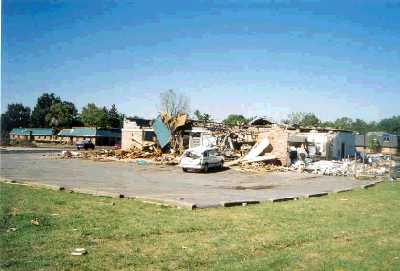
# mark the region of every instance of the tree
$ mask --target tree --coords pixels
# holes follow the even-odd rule
[[[369,149],[374,152],[378,152],[379,148],[380,148],[380,144],[376,136],[369,136],[368,139],[368,149]]]
[[[111,128],[120,128],[122,127],[123,117],[118,111],[114,103],[109,111],[108,109],[107,116],[107,126]]]
[[[359,119],[357,119],[353,122],[352,123],[351,130],[355,132],[357,132],[361,134],[364,134],[370,131],[372,127],[368,123],[363,120]]]
[[[181,113],[188,113],[189,111],[189,100],[186,95],[174,93],[174,90],[169,90],[164,92],[163,91],[160,95],[161,109],[162,112],[166,112],[170,117],[175,116]]]
[[[94,103],[90,103],[83,107],[80,115],[80,119],[85,126],[94,127],[103,127],[107,126],[106,122],[107,116],[107,111],[105,107],[101,108],[97,107]]]
[[[308,114],[305,114],[300,124],[301,126],[308,127],[316,127],[320,125],[321,123],[321,122],[317,116],[315,114],[311,113],[306,113]]]
[[[394,117],[384,119],[380,121],[377,125],[377,127],[378,129],[386,132],[395,134],[400,135],[400,116],[392,116]]]
[[[197,109],[194,113],[194,117],[195,116],[197,120],[205,122],[209,122],[212,121],[211,115],[206,113],[202,113],[198,110]]]
[[[18,103],[20,104],[10,104],[7,106],[7,110],[5,113],[1,114],[1,138],[3,143],[8,136],[8,133],[14,128],[18,128],[20,127],[25,128],[30,126],[30,117],[31,109],[28,107],[23,106],[25,105]]]
[[[248,121],[243,115],[231,114],[227,116],[227,118],[223,120],[223,123],[229,125],[242,125],[247,123]]]
[[[326,128],[333,128],[335,127],[334,122],[330,121],[324,121],[326,122],[322,122],[320,125],[321,127]]]
[[[46,116],[50,113],[50,109],[52,105],[57,103],[61,103],[61,101],[60,97],[56,97],[54,93],[48,94],[49,93],[44,93],[43,95],[39,97],[33,111],[32,110],[31,122],[33,127],[43,127],[45,128],[50,127],[50,123],[46,120]]]
[[[343,118],[339,118],[334,122],[335,128],[345,130],[352,130],[353,128],[353,120],[351,118],[347,117],[341,117]]]
[[[305,114],[304,112],[294,112],[289,114],[287,119],[282,121],[285,122],[283,123],[290,125],[299,125],[299,127],[301,123],[304,118]]]
[[[291,125],[295,125],[307,127],[314,127],[318,126],[322,123],[321,122],[317,116],[313,113],[297,112],[295,112],[288,115],[288,119],[283,121],[285,123]]]
[[[53,127],[62,128],[67,128],[71,127],[76,124],[77,124],[78,117],[78,113],[76,108],[74,104],[70,102],[64,101],[63,102],[54,104],[50,107],[50,111],[46,116],[46,120],[49,125],[49,126]]]

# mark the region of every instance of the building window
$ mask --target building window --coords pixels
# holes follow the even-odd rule
[[[390,136],[388,135],[384,135],[383,137],[383,141],[386,142],[390,142],[391,140],[390,141]]]

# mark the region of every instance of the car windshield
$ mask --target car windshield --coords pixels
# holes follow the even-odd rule
[[[79,143],[84,144],[86,144],[90,142],[91,141],[85,140],[84,140]]]
[[[199,159],[200,157],[199,155],[189,151],[188,150],[185,154],[185,157],[188,157],[194,159]]]

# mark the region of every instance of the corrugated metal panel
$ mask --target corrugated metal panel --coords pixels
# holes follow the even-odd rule
[[[366,135],[355,135],[355,146],[358,147],[364,147],[366,145],[365,136]]]
[[[153,122],[152,126],[156,135],[158,144],[159,144],[161,148],[163,148],[169,144],[171,138],[171,134],[167,126],[162,121],[160,116],[158,116]]]

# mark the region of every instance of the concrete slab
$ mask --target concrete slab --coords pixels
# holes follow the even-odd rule
[[[86,160],[68,160],[56,159],[56,153],[10,153],[0,153],[1,163],[1,177],[5,179],[14,180],[31,183],[38,183],[62,188],[82,193],[119,197],[137,198],[146,201],[189,209],[244,205],[262,202],[277,202],[302,198],[322,196],[330,193],[370,187],[380,180],[353,180],[352,178],[309,175],[294,172],[255,174],[246,173],[230,170],[208,173],[183,173],[181,169],[177,167],[153,165],[149,164],[139,166],[135,163],[115,162],[97,162]]]

